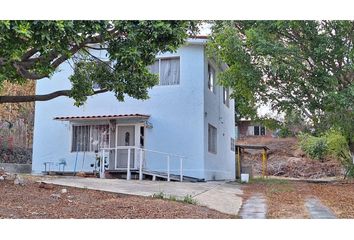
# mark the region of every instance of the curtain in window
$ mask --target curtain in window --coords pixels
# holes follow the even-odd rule
[[[91,127],[90,146],[90,150],[93,151],[99,150],[101,148],[106,148],[108,147],[109,137],[109,126],[107,125],[92,125]]]
[[[89,151],[89,143],[90,127],[88,126],[73,126],[73,130],[72,147],[72,151]]]
[[[215,93],[215,71],[213,67],[209,64],[208,67],[208,86],[209,90],[210,90]]]
[[[108,142],[109,144],[109,126],[107,125],[86,125],[84,126],[73,126],[72,147],[72,151],[75,152],[87,152],[99,150],[101,148],[109,147]]]
[[[160,80],[160,85],[174,85],[179,84],[180,80],[180,63],[179,58],[173,58],[169,59],[161,59],[161,63]]]

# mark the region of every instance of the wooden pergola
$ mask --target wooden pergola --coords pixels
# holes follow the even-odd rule
[[[237,157],[236,158],[237,168],[236,166],[237,171],[236,173],[236,177],[239,178],[241,177],[241,162],[243,158],[243,154],[245,149],[251,149],[262,150],[262,176],[265,177],[268,175],[267,166],[267,151],[270,149],[265,145],[261,145],[237,144],[235,145]]]

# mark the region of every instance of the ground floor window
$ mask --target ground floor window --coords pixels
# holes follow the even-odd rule
[[[72,128],[72,144],[71,148],[72,152],[92,152],[98,150],[102,148],[109,148],[109,124],[103,125],[74,125]]]
[[[213,126],[210,124],[208,124],[208,152],[216,154],[217,152],[217,129]]]
[[[233,138],[232,137],[230,143],[231,141],[231,151],[235,151],[235,139]]]
[[[254,126],[254,135],[259,136],[264,136],[265,134],[265,127],[263,126]]]

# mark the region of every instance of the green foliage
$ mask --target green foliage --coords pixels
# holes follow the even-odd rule
[[[270,103],[273,110],[285,113],[292,111],[300,113],[291,120],[304,123],[303,119],[307,119],[310,125],[320,132],[331,127],[341,128],[348,140],[353,141],[354,125],[354,54],[353,21],[215,21],[213,28],[212,41],[208,45],[209,53],[214,55],[218,61],[227,63],[229,67],[225,72],[219,75],[220,82],[224,85],[234,88],[232,97],[235,97],[237,111],[241,116],[255,118],[257,104],[266,104]]]
[[[155,193],[151,196],[154,198],[160,199],[164,199],[165,197],[165,196],[164,192],[157,192],[159,193]]]
[[[323,160],[326,156],[338,159],[346,170],[346,176],[350,176],[354,177],[354,167],[348,143],[345,137],[340,130],[330,129],[322,135],[318,137],[312,136],[309,134],[299,134],[300,145],[303,151],[309,156],[314,159],[318,159]]]
[[[147,89],[153,87],[157,82],[157,77],[148,71],[147,66],[154,62],[156,54],[160,52],[174,52],[184,43],[189,34],[197,30],[198,21],[113,21],[0,21],[0,45],[0,88],[5,79],[11,83],[22,84],[29,80],[36,80],[52,76],[63,62],[69,60],[74,68],[74,73],[70,78],[72,85],[70,97],[74,99],[77,106],[81,105],[86,101],[87,97],[95,93],[93,86],[98,84],[102,90],[113,92],[119,101],[124,101],[124,94],[139,99],[148,99]]]
[[[182,202],[195,205],[197,204],[197,201],[194,199],[193,198],[191,195],[186,195],[182,201]]]
[[[309,134],[300,134],[299,137],[300,141],[299,141],[301,149],[307,154],[310,158],[323,161],[328,152],[328,146],[327,139],[324,137],[318,137],[312,136]]]
[[[279,130],[278,132],[278,136],[282,138],[290,137],[294,136],[293,132],[287,127],[286,126],[282,126]]]
[[[339,131],[335,130],[329,130],[324,135],[327,141],[328,145],[328,153],[333,156],[335,157],[339,157],[340,156],[342,151],[349,151],[348,145],[346,140],[344,136]]]
[[[335,157],[340,160],[340,161],[345,168],[346,170],[346,175],[353,177],[354,177],[354,169],[353,162],[349,147],[348,148],[348,143],[346,139],[340,131],[331,129],[333,130],[331,130],[327,131],[325,135],[328,145],[328,153],[333,157]]]
[[[173,195],[168,196],[163,192],[158,192],[160,193],[155,193],[151,196],[154,198],[161,199],[165,199],[167,200],[181,202],[189,204],[193,204],[193,205],[197,204],[197,202],[191,195],[187,195],[182,199],[179,198]]]

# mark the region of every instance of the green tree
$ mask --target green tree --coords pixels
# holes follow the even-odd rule
[[[153,63],[157,52],[174,51],[184,43],[189,34],[197,30],[197,22],[189,21],[0,21],[0,89],[6,81],[17,84],[44,79],[53,75],[61,64],[70,60],[75,73],[70,77],[72,89],[64,89],[42,95],[12,96],[0,96],[0,103],[13,102],[46,101],[61,96],[67,96],[74,99],[76,105],[82,105],[86,100],[88,96],[108,91],[114,92],[118,100],[123,101],[125,94],[138,99],[144,99],[148,97],[147,90],[157,83],[157,76],[148,72],[147,66]],[[106,51],[108,61],[98,58],[94,51]],[[98,84],[101,89],[95,90],[93,86]]]
[[[341,129],[346,134],[348,139],[353,139],[354,127],[354,80],[354,21],[218,21],[214,23],[212,39],[209,45],[209,52],[216,56],[216,60],[225,62],[229,65],[229,69],[219,75],[219,80],[223,85],[231,87],[235,90],[232,95],[235,99],[238,112],[244,116],[253,118],[256,114],[256,106],[260,103],[270,103],[272,108],[280,112],[296,112],[308,119],[315,129],[320,130],[335,126]]]

